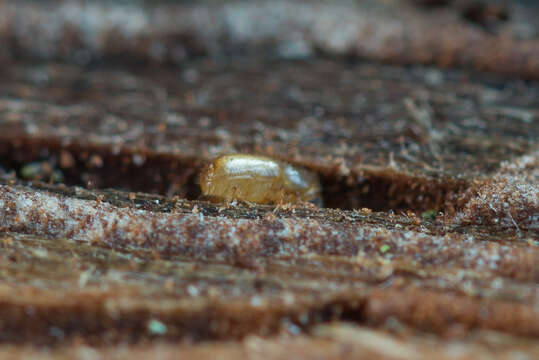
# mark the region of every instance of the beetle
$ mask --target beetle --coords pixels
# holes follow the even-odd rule
[[[206,166],[200,174],[199,178],[202,194],[210,200],[219,201],[230,201],[235,200],[261,204],[272,204],[310,202],[319,203],[321,196],[321,186],[317,175],[310,171],[292,165],[283,161],[264,156],[245,154],[228,154],[217,157]]]

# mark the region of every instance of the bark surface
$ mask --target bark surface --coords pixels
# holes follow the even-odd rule
[[[539,40],[535,5],[520,0],[504,6],[494,1],[477,3],[475,9],[459,1],[212,2],[193,3],[145,2],[0,2],[0,36],[3,40],[0,99],[0,358],[145,358],[150,355],[162,358],[302,358],[473,359],[537,358],[539,354],[539,82]],[[217,155],[239,152],[271,156],[316,172],[322,180],[323,208],[309,204],[268,206],[240,203],[215,204],[201,197],[197,178],[201,168]]]

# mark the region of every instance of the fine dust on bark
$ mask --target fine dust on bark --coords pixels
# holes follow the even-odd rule
[[[405,261],[386,261],[367,255],[349,259],[311,256],[271,257],[266,260],[265,269],[255,271],[237,267],[227,261],[217,262],[172,255],[156,257],[152,250],[134,246],[126,251],[117,251],[68,239],[46,240],[42,237],[9,234],[3,237],[2,270],[9,272],[19,269],[0,291],[2,298],[2,341],[15,344],[26,343],[56,345],[68,343],[83,336],[86,344],[93,345],[124,343],[138,343],[154,339],[178,341],[236,340],[255,335],[266,336],[286,331],[310,333],[320,324],[343,321],[408,335],[423,331],[442,336],[457,338],[481,330],[499,331],[530,338],[538,337],[537,314],[529,305],[538,299],[529,283],[516,284],[509,278],[501,278],[477,267],[478,262],[457,278],[459,266],[448,269],[443,265],[415,266]],[[15,282],[24,282],[29,276],[41,286],[30,289],[18,286]],[[465,290],[472,285],[478,297],[468,297]],[[445,309],[443,318],[439,317],[439,306]],[[482,317],[479,310],[489,312],[490,317]],[[30,268],[23,265],[30,260],[34,263]],[[462,335],[451,328],[457,324]],[[488,299],[487,309],[481,298]],[[287,279],[294,273],[295,281]],[[30,290],[33,298],[27,298]]]
[[[273,156],[313,170],[322,177],[324,205],[329,208],[410,211],[418,215],[428,211],[451,216],[461,209],[481,181],[496,173],[501,162],[526,155],[533,147],[533,138],[537,131],[533,105],[538,89],[534,84],[522,90],[519,83],[491,77],[487,86],[483,77],[472,78],[469,87],[459,83],[473,75],[465,72],[442,72],[434,69],[393,67],[359,63],[351,65],[330,61],[313,61],[305,63],[268,61],[262,70],[259,61],[232,58],[220,63],[205,60],[188,65],[185,72],[198,80],[172,81],[174,69],[122,71],[103,69],[86,72],[84,67],[19,65],[17,73],[22,76],[7,75],[3,87],[11,97],[26,96],[20,100],[6,99],[0,102],[0,108],[9,121],[0,125],[3,131],[0,139],[1,165],[19,177],[30,163],[43,162],[62,174],[65,184],[99,189],[110,188],[197,199],[200,191],[196,179],[201,166],[219,154],[239,152],[256,153]],[[507,116],[522,123],[516,130]],[[266,92],[263,98],[253,84]],[[100,105],[93,107],[83,105],[93,101]],[[520,101],[520,107],[510,106],[513,101]],[[49,79],[36,84],[36,77]],[[322,74],[313,80],[311,73]],[[479,119],[485,116],[488,127]],[[247,108],[241,105],[245,102],[252,104]]]
[[[496,331],[530,339],[539,336],[536,310],[539,253],[536,247],[537,189],[536,84],[505,83],[503,90],[494,90],[501,80],[473,76],[469,73],[366,64],[347,65],[331,60],[298,63],[284,62],[259,70],[260,61],[222,65],[209,60],[191,64],[199,79],[196,86],[168,82],[170,71],[132,72],[103,69],[87,74],[82,68],[57,65],[39,69],[30,64],[19,65],[21,77],[6,77],[4,84],[11,97],[0,102],[3,117],[0,147],[4,177],[0,190],[0,227],[4,234],[3,326],[6,343],[64,344],[81,337],[89,344],[138,343],[155,339],[197,341],[244,339],[252,335],[269,336],[287,332],[307,334],[319,324],[346,321],[386,331],[425,332],[454,339],[478,331]],[[212,157],[223,152],[259,152],[314,170],[322,177],[326,207],[321,209],[299,206],[222,206],[199,201],[195,179],[201,166]],[[64,184],[47,184],[45,178],[22,178],[29,164],[44,161],[63,174]],[[87,83],[74,99],[64,97],[79,82]],[[253,79],[268,92],[262,99],[250,87]],[[35,83],[35,73],[49,75],[50,83]],[[222,90],[222,73],[233,74],[226,82],[232,93]],[[238,99],[249,100],[253,106],[240,111]],[[318,81],[310,76],[313,72],[324,75]]]
[[[462,2],[410,1],[354,2],[228,2],[179,3],[165,2],[4,2],[0,4],[0,36],[8,45],[0,51],[2,78],[0,94],[0,357],[91,358],[99,355],[135,359],[151,356],[198,358],[310,358],[314,357],[421,358],[537,358],[539,333],[538,168],[539,108],[538,55],[536,8],[518,0],[502,8],[483,5],[470,9]],[[213,204],[200,199],[196,178],[201,166],[217,155],[236,151],[273,156],[319,173],[324,189],[325,208],[306,205]],[[358,61],[358,57],[407,64],[403,66]],[[417,63],[462,66],[460,70],[421,66]],[[470,68],[491,70],[486,75]]]

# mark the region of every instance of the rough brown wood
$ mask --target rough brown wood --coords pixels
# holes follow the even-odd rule
[[[194,56],[238,53],[249,54],[256,53],[289,58],[307,58],[318,52],[340,56],[344,55],[391,62],[436,64],[442,66],[460,66],[513,74],[537,79],[539,75],[539,6],[533,1],[524,0],[456,1],[429,8],[420,2],[409,0],[318,1],[314,0],[282,1],[267,0],[247,1],[201,1],[197,2],[149,1],[114,2],[106,1],[6,1],[0,2],[0,37],[7,46],[3,47],[0,57],[7,61],[13,58],[61,59],[81,64],[86,64],[105,59],[122,61],[179,64]]]
[[[215,57],[209,45],[223,29],[202,32],[196,16],[235,16],[243,11],[251,22],[259,11],[301,8],[309,25],[351,9],[367,9],[382,18],[417,18],[401,32],[415,41],[406,43],[432,53],[427,60],[400,53],[389,56],[380,48],[354,53],[375,60],[439,63],[439,50],[424,37],[449,36],[445,25],[427,34],[425,24],[432,24],[435,11],[459,31],[452,38],[463,54],[448,64],[470,68],[488,60],[489,70],[534,78],[538,64],[522,67],[522,47],[533,54],[539,50],[532,27],[517,10],[527,9],[522,1],[509,6],[510,18],[485,30],[460,16],[462,2],[424,8],[416,2],[372,2],[319,4],[301,1],[275,5],[223,4],[127,6],[130,19],[139,19],[142,27],[121,36],[124,48],[117,42],[75,43],[68,41],[65,12],[82,17],[92,13],[103,21],[88,30],[108,37],[124,16],[102,17],[104,9],[118,9],[111,3],[91,4],[84,16],[79,2],[0,2],[15,18],[1,12],[3,37],[13,40],[3,59],[0,87],[0,358],[157,357],[216,358],[375,358],[400,359],[537,358],[539,331],[539,82],[474,70],[395,65],[311,56],[300,61],[262,56],[272,50],[282,51],[283,43],[265,43],[269,39],[284,39],[280,30],[245,38],[234,32],[229,40],[233,55]],[[229,151],[269,155],[315,171],[321,176],[325,207],[280,205],[214,204],[199,199],[198,172],[212,157]],[[153,40],[184,27],[201,38],[194,42],[209,55],[195,60],[188,56],[165,66],[161,58],[151,65],[138,62],[148,56],[148,48],[138,48],[143,35]],[[489,55],[487,38],[496,42],[509,33],[512,45]],[[27,28],[47,29],[53,18],[57,27],[39,41],[26,35]],[[70,58],[78,45],[92,58],[82,64]],[[527,40],[510,26],[516,22],[529,25]],[[175,26],[171,19],[181,11],[191,22]],[[327,51],[313,36],[309,45]],[[239,45],[249,45],[251,53],[239,53]],[[281,26],[300,20],[285,17]],[[178,37],[171,43],[183,45],[186,38]],[[381,40],[370,34],[370,45]],[[407,27],[418,26],[422,35]]]

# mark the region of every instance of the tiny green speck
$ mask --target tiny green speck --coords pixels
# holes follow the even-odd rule
[[[390,246],[386,244],[384,246],[383,244],[380,248],[380,252],[382,253],[385,253],[390,250]]]
[[[20,175],[23,179],[27,180],[31,180],[37,176],[41,173],[41,164],[42,163],[35,162],[27,164],[20,169]]]
[[[150,333],[157,335],[162,335],[166,334],[167,330],[167,326],[160,321],[155,319],[153,319],[148,322],[147,327]]]
[[[434,220],[436,215],[436,210],[434,209],[429,209],[431,210],[424,211],[421,215],[422,218],[426,220]]]

